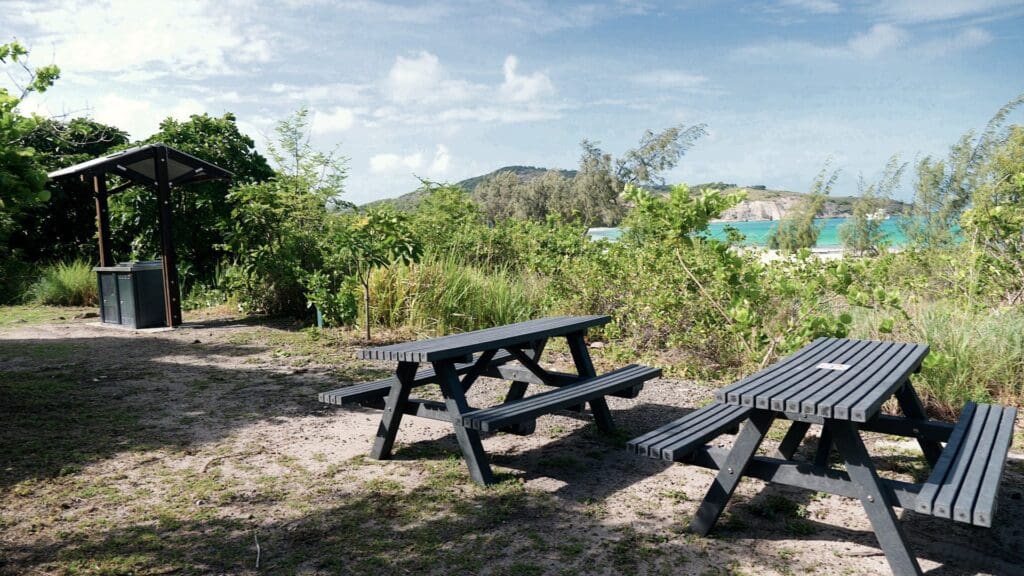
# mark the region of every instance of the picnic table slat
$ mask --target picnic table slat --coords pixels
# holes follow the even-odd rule
[[[360,350],[359,354],[360,358],[390,361],[403,361],[430,362],[455,358],[483,350],[499,348],[554,336],[560,336],[575,332],[583,332],[589,328],[610,322],[610,316],[583,316],[581,317],[555,317],[533,320],[497,327],[422,340]]]
[[[771,408],[771,401],[774,393],[785,389],[794,384],[794,378],[797,383],[814,376],[814,371],[807,368],[818,364],[828,358],[834,359],[837,355],[841,354],[853,343],[836,340],[826,341],[824,346],[809,354],[804,355],[796,362],[789,365],[786,370],[776,372],[772,378],[742,395],[740,404],[765,409]]]
[[[974,511],[971,520],[973,524],[990,528],[992,524],[992,518],[995,512],[995,499],[1007,457],[1012,441],[1017,410],[1013,407],[1003,407],[1003,414],[999,425],[999,429],[993,441],[992,453],[987,464],[984,477],[974,505]]]

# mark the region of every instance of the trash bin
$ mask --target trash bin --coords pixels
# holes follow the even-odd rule
[[[103,323],[114,324],[136,329],[166,326],[165,296],[163,286],[163,266],[161,260],[119,263],[115,266],[95,267],[98,278],[100,301],[100,316]]]

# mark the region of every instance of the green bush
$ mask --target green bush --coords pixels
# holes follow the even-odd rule
[[[891,337],[871,327],[877,325],[876,319],[859,317],[852,331],[853,335],[864,338],[893,338],[897,340],[927,343],[931,349],[920,374],[914,376],[915,387],[932,409],[947,416],[953,415],[968,401],[994,401],[1019,406],[1024,400],[1024,311],[1019,307],[970,307],[961,302],[946,300],[907,307],[908,318],[897,323]]]
[[[375,269],[371,275],[371,322],[386,327],[409,327],[439,333],[466,331],[516,322],[538,317],[544,314],[544,284],[536,275],[508,270],[487,270],[459,263],[452,259],[428,258],[420,263],[399,264],[386,268]]]
[[[61,263],[44,268],[42,274],[31,289],[31,300],[38,304],[65,306],[89,306],[98,304],[98,288],[96,275],[92,270],[92,266],[87,262],[79,260],[68,263]]]

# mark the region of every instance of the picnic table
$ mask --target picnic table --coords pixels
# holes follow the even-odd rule
[[[450,422],[473,480],[485,486],[494,480],[479,433],[503,431],[521,435],[533,433],[537,416],[565,409],[582,410],[587,403],[599,429],[611,432],[615,426],[604,396],[636,397],[646,381],[661,374],[661,370],[633,364],[601,375],[596,374],[585,339],[588,328],[609,323],[609,316],[566,316],[540,319],[458,334],[360,350],[360,359],[396,362],[395,377],[346,387],[319,394],[320,401],[337,405],[360,405],[382,408],[383,412],[371,454],[376,459],[389,459],[402,417],[408,415]],[[466,393],[481,375],[512,382],[503,402],[492,407],[474,408],[468,404]],[[541,363],[541,356],[550,338],[565,338],[575,367],[575,374],[547,370]],[[428,385],[438,385],[444,402],[409,397],[413,389]],[[529,384],[544,385],[555,389],[527,396]]]
[[[690,525],[695,532],[706,535],[712,529],[743,475],[774,483],[860,499],[894,574],[921,574],[918,562],[908,547],[893,506],[987,528],[992,525],[998,486],[1011,442],[1016,411],[1013,407],[967,403],[956,425],[929,420],[909,377],[920,368],[929,347],[919,344],[830,338],[820,338],[782,361],[717,391],[714,403],[627,443],[636,454],[664,460],[691,463],[719,471]],[[924,483],[912,483],[879,477],[861,434],[865,430],[916,439],[932,471]],[[774,458],[755,454],[776,419],[791,421]],[[813,461],[796,460],[796,452],[812,424],[822,428]],[[707,444],[725,432],[734,432],[743,424],[729,451]],[[894,395],[902,416],[882,415],[881,406]],[[833,447],[845,466],[845,471],[833,468],[829,461]]]

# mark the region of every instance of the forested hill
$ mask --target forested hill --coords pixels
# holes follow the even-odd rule
[[[508,172],[514,173],[523,182],[527,182],[548,172],[551,169],[528,166],[512,165],[500,168],[488,173],[463,180],[456,183],[459,187],[471,193],[482,183],[499,173]],[[416,190],[391,199],[377,200],[366,204],[367,207],[385,204],[389,204],[400,210],[409,210],[414,208],[424,192],[420,190]],[[554,170],[565,178],[570,179],[576,176],[577,170]]]
[[[762,185],[742,186],[732,183],[715,182],[690,185],[693,191],[709,188],[730,192],[739,189],[746,190],[747,200],[723,213],[720,219],[731,221],[769,220],[779,220],[804,194],[800,192],[769,189]],[[462,180],[456,184],[469,192],[473,192],[483,183],[500,173],[510,172],[516,175],[521,182],[526,183],[547,173],[552,169],[529,166],[506,166],[485,174]],[[822,212],[822,217],[841,217],[851,215],[854,196],[835,196],[829,198]],[[414,208],[424,192],[418,189],[393,199],[378,200],[367,204],[366,206],[389,204],[400,210],[409,210]],[[885,209],[887,215],[904,213],[910,206],[906,203],[891,199]],[[571,179],[577,175],[577,170],[560,170],[553,170],[565,179]],[[655,192],[667,192],[669,186],[655,186],[650,188]]]

